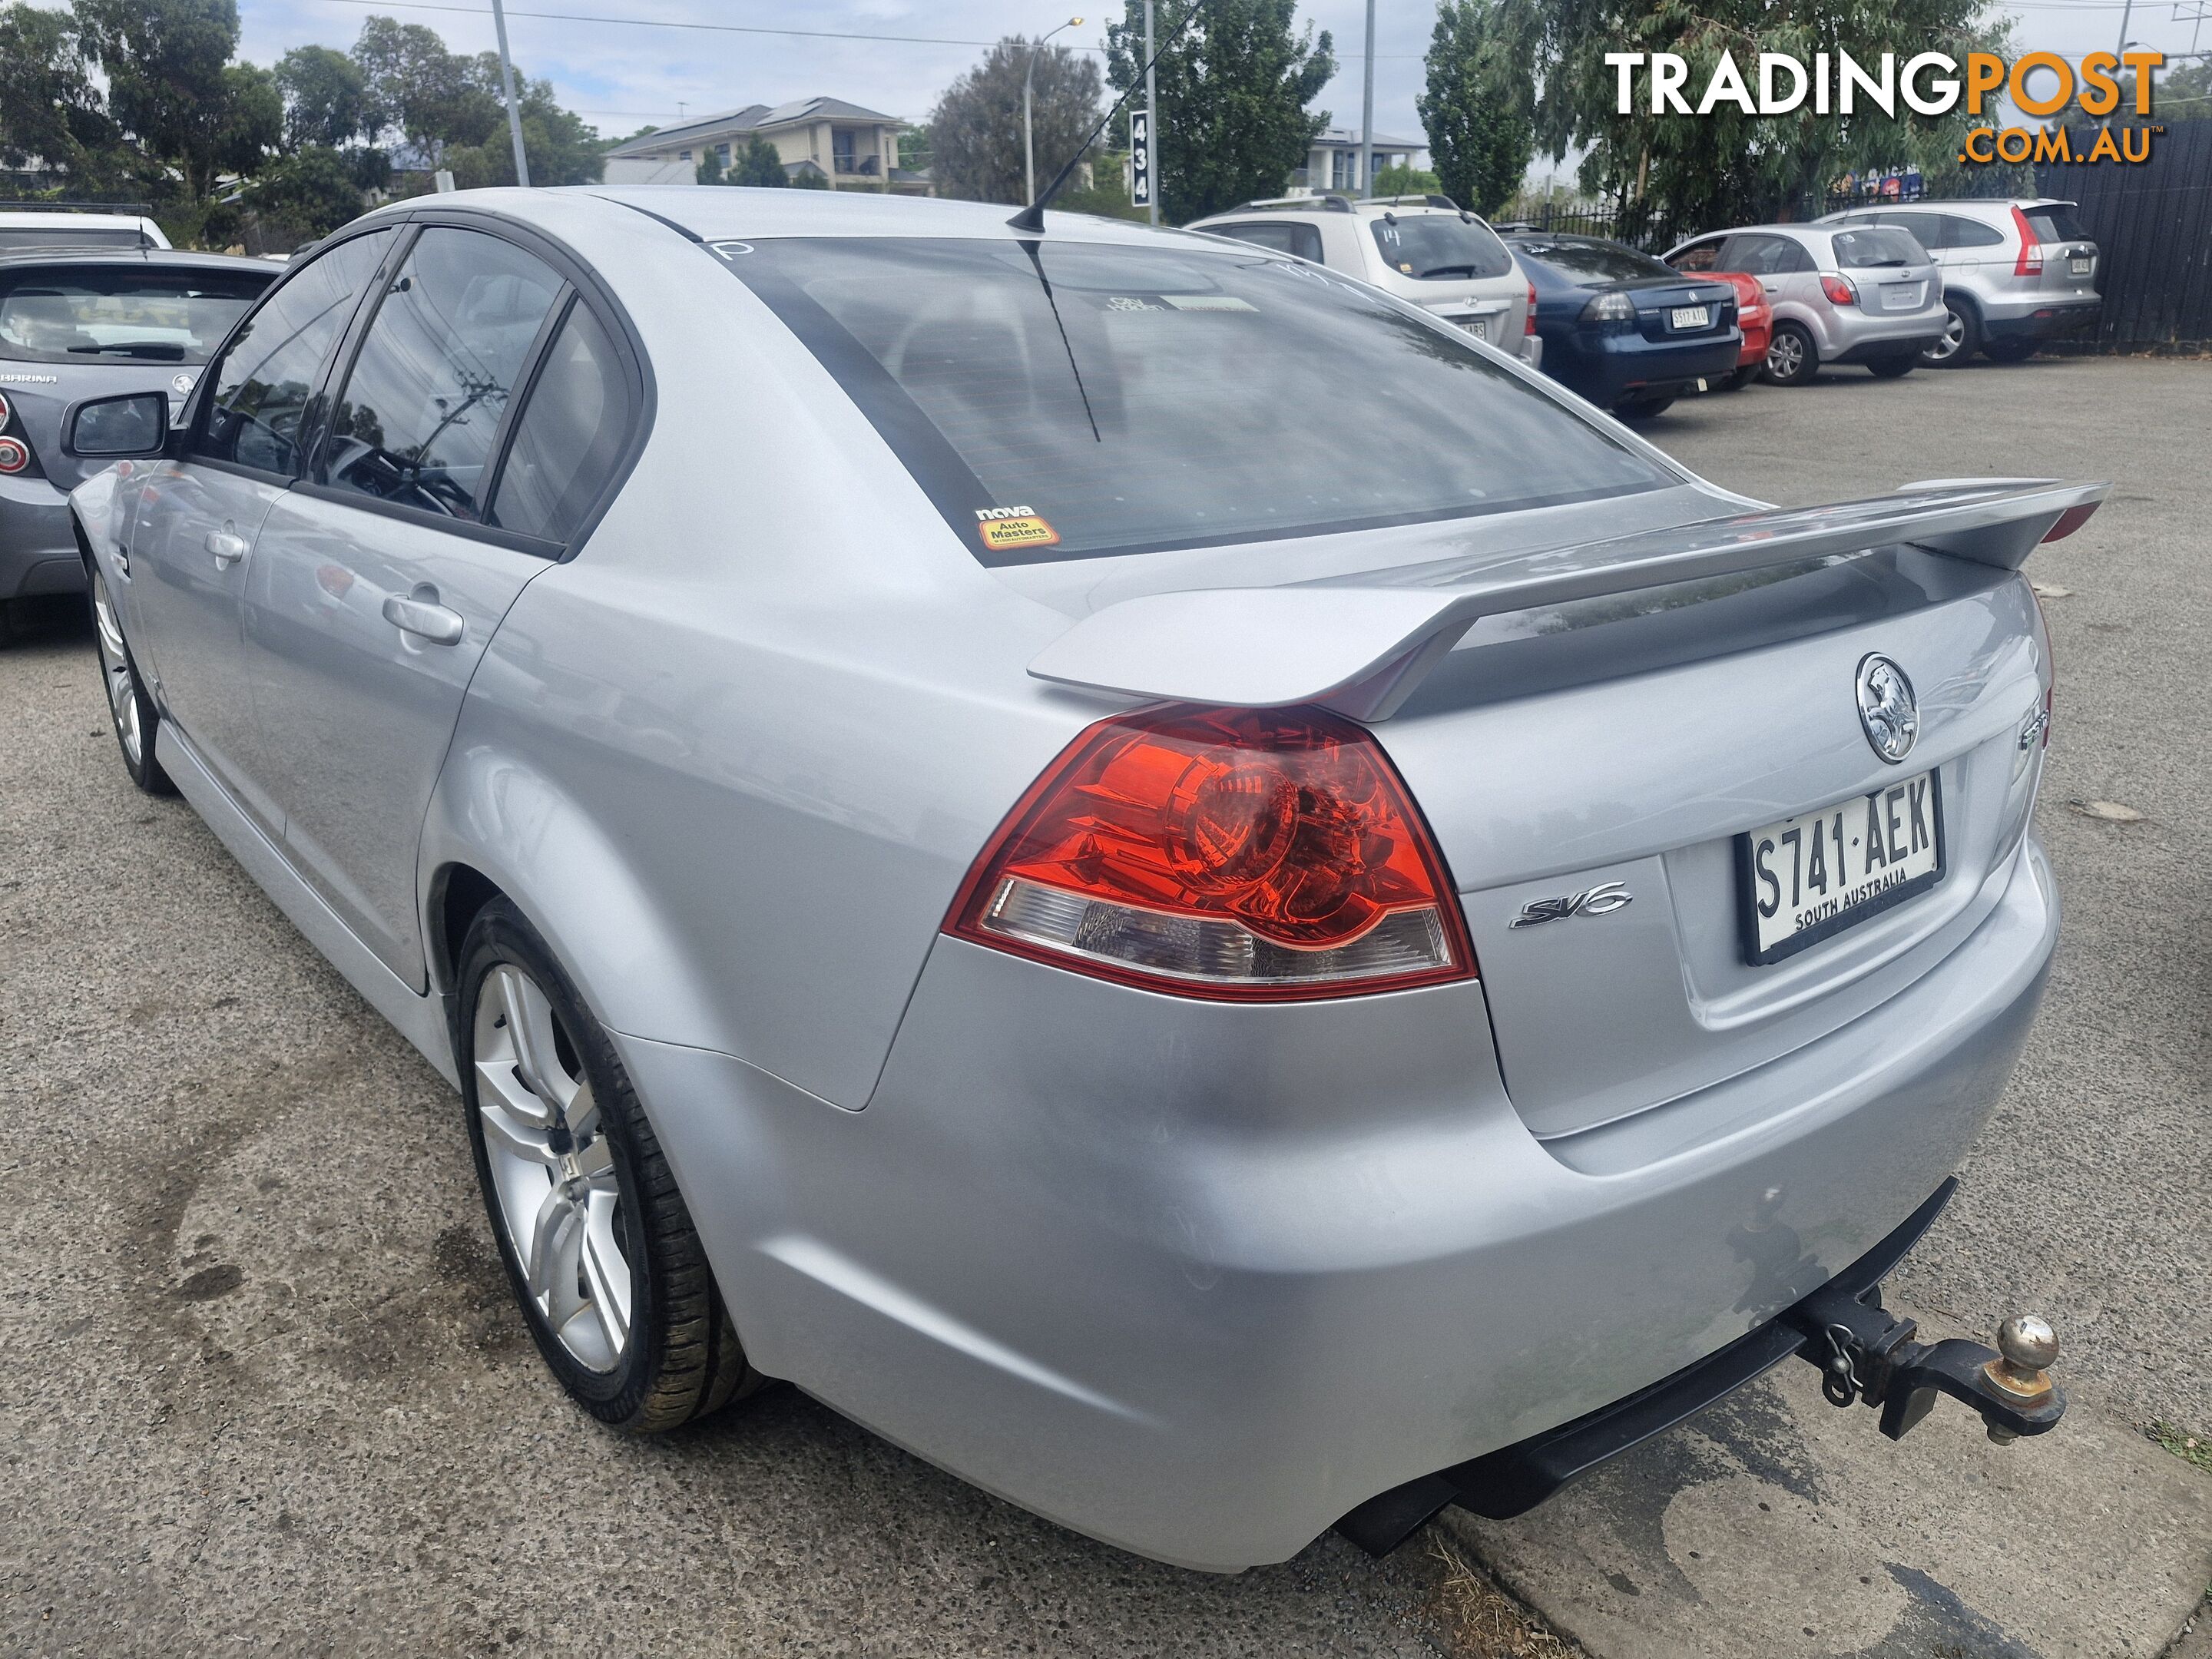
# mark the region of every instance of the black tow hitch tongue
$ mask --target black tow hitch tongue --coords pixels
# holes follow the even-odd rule
[[[2058,1343],[2048,1322],[2033,1315],[2011,1317],[2000,1325],[1996,1351],[1967,1340],[1947,1339],[1930,1345],[1917,1341],[1914,1321],[1897,1318],[1881,1308],[1879,1287],[1856,1297],[1833,1284],[1791,1308],[1783,1319],[1806,1338],[1798,1356],[1821,1368],[1823,1395],[1839,1408],[1858,1402],[1881,1408],[1880,1430],[1887,1437],[1899,1440],[1929,1413],[1939,1392],[1962,1401],[1982,1416],[1990,1440],[2001,1445],[2050,1431],[2062,1418],[2067,1401],[2046,1370],[2056,1358]]]

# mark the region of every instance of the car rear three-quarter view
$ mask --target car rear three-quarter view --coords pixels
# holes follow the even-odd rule
[[[1386,1549],[1448,1502],[1505,1515],[1796,1352],[1899,1435],[1943,1392],[2015,1437],[2057,1420],[2042,1331],[1923,1347],[1873,1292],[1936,1214],[2007,1079],[2044,987],[2059,904],[2029,824],[2051,719],[2050,650],[2021,562],[2087,516],[2103,486],[1948,479],[1821,507],[1777,511],[1711,487],[1486,341],[1359,281],[1266,249],[1055,213],[1033,230],[975,204],[741,191],[480,191],[378,212],[290,271],[204,389],[179,436],[133,447],[75,498],[88,555],[113,599],[123,696],[173,781],[312,940],[463,1090],[493,1230],[539,1349],[584,1408],[619,1428],[667,1428],[774,1377],[1033,1511],[1146,1555],[1218,1571],[1285,1559],[1331,1526]]]

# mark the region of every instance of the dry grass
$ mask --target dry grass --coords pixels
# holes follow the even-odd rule
[[[1545,1629],[1534,1615],[1501,1592],[1481,1569],[1470,1563],[1439,1530],[1431,1529],[1427,1548],[1443,1571],[1431,1598],[1433,1613],[1454,1654],[1467,1659],[1572,1659],[1583,1650]]]

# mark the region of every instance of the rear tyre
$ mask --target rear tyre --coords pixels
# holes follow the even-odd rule
[[[1990,340],[1982,347],[1984,354],[1991,360],[2002,363],[2012,363],[2022,362],[2033,356],[2038,348],[2038,343],[2032,338],[2015,338]]]
[[[1982,329],[1978,315],[1968,302],[1946,296],[1946,330],[1935,343],[1919,352],[1919,362],[1932,367],[1956,368],[1965,365],[1982,344]]]
[[[711,1413],[764,1382],[748,1363],[672,1171],[605,1030],[591,1016],[541,937],[505,898],[489,902],[468,929],[463,945],[454,1034],[469,1133],[489,1218],[512,1288],[546,1364],[581,1407],[608,1426],[630,1432],[664,1431]]]
[[[1615,406],[1614,414],[1622,420],[1642,420],[1655,417],[1671,407],[1676,399],[1672,396],[1626,401]]]
[[[1899,378],[1910,373],[1919,364],[1919,355],[1915,354],[1869,361],[1867,366],[1870,373],[1877,379],[1892,379]]]
[[[1774,325],[1763,376],[1772,386],[1796,386],[1808,384],[1817,375],[1819,366],[1817,349],[1808,331],[1795,322],[1783,322]]]
[[[174,795],[175,787],[155,757],[155,739],[160,724],[160,714],[145,690],[124,635],[103,574],[95,568],[90,571],[91,603],[97,648],[111,721],[129,776],[140,791],[155,797]]]

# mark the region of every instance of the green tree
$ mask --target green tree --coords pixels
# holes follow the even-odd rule
[[[605,152],[598,131],[558,103],[550,81],[531,81],[515,70],[518,110],[532,186],[552,186],[599,182],[604,173]],[[487,102],[495,116],[489,131],[474,142],[453,141],[443,148],[443,164],[451,169],[460,189],[516,184],[511,139],[500,94],[500,69],[496,52],[485,52],[464,62],[471,84]]]
[[[940,196],[1018,205],[1026,201],[1022,111],[1024,76],[1035,50],[1031,102],[1037,189],[1042,190],[1086,138],[1100,116],[1101,78],[1095,61],[1055,45],[1036,48],[1022,36],[1009,36],[992,46],[978,64],[948,86],[929,118],[933,178]]]
[[[1379,197],[1437,193],[1443,188],[1438,173],[1404,165],[1378,168],[1376,176],[1373,193]]]
[[[360,65],[345,53],[325,46],[307,46],[289,50],[276,66],[276,82],[284,99],[285,140],[294,150],[313,146],[337,149],[371,134],[373,125],[368,88]]]
[[[368,18],[349,55],[362,72],[367,100],[367,123],[372,134],[396,133],[417,155],[421,163],[434,167],[447,165],[449,148],[483,145],[504,122],[501,103],[494,91],[482,84],[471,58],[452,53],[434,29],[381,16]],[[133,0],[103,0],[103,3],[129,3]]]
[[[235,0],[79,0],[76,10],[84,51],[98,63],[107,81],[107,107],[113,118],[150,156],[177,167],[190,197],[207,197],[218,171],[253,157],[268,135],[264,122],[276,103],[273,86],[228,72],[240,28]],[[251,106],[242,112],[232,107],[242,97]]]
[[[735,155],[725,182],[735,185],[759,187],[786,187],[791,183],[775,144],[757,133]]]
[[[1520,187],[1536,145],[1529,77],[1513,63],[1504,33],[1496,27],[1501,0],[1440,0],[1431,45],[1425,56],[1425,87],[1415,100],[1443,192],[1479,215],[1492,216]]]
[[[243,193],[242,203],[266,225],[280,228],[303,240],[327,234],[361,213],[366,204],[349,157],[333,146],[311,145],[272,162]]]
[[[721,185],[726,182],[723,164],[719,147],[703,143],[700,148],[700,158],[695,168],[695,182],[703,186]]]
[[[1294,27],[1296,0],[1166,0],[1157,7],[1156,44],[1164,46],[1156,70],[1155,174],[1164,218],[1185,222],[1254,198],[1278,193],[1293,170],[1304,164],[1312,141],[1328,123],[1328,112],[1307,112],[1336,68],[1329,32]],[[1125,90],[1140,79],[1143,65],[1143,0],[1127,0],[1124,21],[1108,25],[1109,80]]]
[[[1934,194],[1956,185],[1961,137],[1978,121],[1960,109],[1946,117],[1920,116],[1898,100],[1894,119],[1861,99],[1856,115],[1818,114],[1812,96],[1790,115],[1757,117],[1724,102],[1704,118],[1650,114],[1649,80],[1638,71],[1632,113],[1617,113],[1618,73],[1603,61],[1607,52],[1674,52],[1688,62],[1686,98],[1695,109],[1723,53],[1729,53],[1755,94],[1759,53],[1786,54],[1810,68],[1817,53],[1848,51],[1864,65],[1893,51],[1899,62],[1921,51],[1939,50],[1962,62],[1968,51],[2007,52],[2007,27],[1981,21],[1982,0],[1702,0],[1694,9],[1680,0],[1498,0],[1492,15],[1510,59],[1540,90],[1533,102],[1539,144],[1556,159],[1581,149],[1579,181],[1588,193],[1638,202],[1655,223],[1685,231],[1765,217],[1803,194],[1818,198],[1843,172],[1918,162]]]
[[[2212,119],[2212,59],[2197,59],[2161,78],[2154,74],[2152,105],[2154,118],[2166,121]],[[2131,101],[2123,103],[2122,110],[2132,110]]]
[[[833,187],[828,177],[817,169],[810,167],[801,167],[787,176],[787,183],[791,187],[817,190],[828,190]]]
[[[17,4],[0,9],[0,161],[11,167],[23,167],[36,161],[76,188],[112,171],[125,159],[118,150],[118,136],[94,76],[94,64],[82,48],[71,14]]]
[[[210,159],[216,171],[243,175],[252,173],[283,146],[285,106],[276,76],[268,69],[241,63],[226,65],[223,73],[221,112],[210,146]]]

